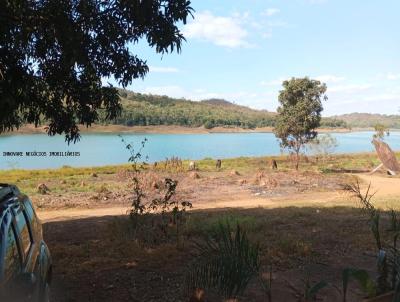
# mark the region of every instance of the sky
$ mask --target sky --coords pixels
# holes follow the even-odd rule
[[[324,116],[356,112],[395,114],[400,113],[400,19],[398,15],[400,8],[400,0],[212,0],[192,0],[195,18],[180,27],[187,40],[183,45],[182,52],[160,55],[143,42],[130,47],[131,51],[147,61],[150,71],[144,80],[136,80],[126,88],[134,91],[197,100],[212,98],[220,98],[253,108],[275,111],[278,105],[278,96],[283,80],[293,77],[309,77],[326,83],[328,100],[324,104]]]

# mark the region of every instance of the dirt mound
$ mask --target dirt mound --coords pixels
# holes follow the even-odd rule
[[[200,177],[200,175],[196,172],[190,172],[189,175],[190,178],[193,179],[199,179]]]
[[[229,174],[231,176],[240,176],[240,173],[239,172],[235,170],[231,170]]]
[[[259,172],[258,172],[253,180],[253,184],[270,188],[274,188],[278,186],[279,184],[279,183],[275,178],[271,176],[267,176],[263,171]]]
[[[46,184],[42,183],[37,186],[37,191],[39,194],[43,194],[43,195],[48,193],[49,191],[50,193],[50,190],[48,186]]]

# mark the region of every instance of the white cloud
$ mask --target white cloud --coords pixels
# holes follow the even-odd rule
[[[175,85],[171,85],[167,86],[150,86],[141,91],[140,92],[148,94],[160,95],[164,95],[175,98],[180,98],[185,97],[186,92],[185,91],[182,87]]]
[[[340,82],[345,80],[345,77],[338,76],[332,75],[326,74],[328,75],[325,75],[317,76],[316,79],[322,82],[327,83],[335,83]]]
[[[376,102],[383,101],[391,101],[395,100],[400,101],[400,93],[392,93],[388,92],[390,93],[386,93],[371,95],[367,96],[363,98],[363,100],[371,102],[376,101]]]
[[[324,83],[336,83],[341,82],[345,80],[345,77],[328,74],[325,75],[315,76],[316,77],[310,76],[311,79],[315,79],[320,81]],[[298,75],[294,75],[292,76],[287,76],[285,77],[283,76],[273,80],[263,81],[259,82],[261,86],[281,86],[283,81],[291,79],[293,77],[297,78],[300,77],[305,77],[303,76]],[[336,87],[340,90],[341,89],[345,89],[344,85]]]
[[[344,85],[338,85],[330,87],[328,87],[328,93],[331,92],[340,92],[353,93],[370,89],[372,86],[369,84],[346,84]]]
[[[373,84],[367,83],[355,83],[338,76],[328,75],[310,78],[323,78],[331,81],[331,86],[328,81],[328,99],[324,104],[323,116],[353,112],[364,112],[394,114],[399,113],[400,92],[400,88],[383,86],[378,82]],[[190,89],[178,85],[156,86],[145,87],[137,92],[165,95],[176,98],[183,98],[196,101],[212,98],[221,98],[242,105],[257,109],[266,109],[274,112],[279,104],[278,97],[282,82],[291,77],[283,77],[273,80],[261,82],[261,84],[266,87],[254,90],[210,91],[205,87],[201,87]]]
[[[268,21],[266,24],[267,26],[272,28],[275,27],[289,27],[289,24],[287,22],[283,21]]]
[[[272,31],[268,31],[264,32],[261,34],[262,38],[267,39],[271,38],[272,36]]]
[[[260,84],[262,86],[281,86],[283,82],[284,81],[288,79],[288,77],[280,77],[280,78],[272,80],[266,81],[261,81]]]
[[[173,67],[163,67],[153,66],[149,66],[150,72],[161,73],[176,73],[180,71],[177,68]]]
[[[269,17],[277,14],[280,12],[280,9],[274,8],[270,8],[266,9],[263,13],[262,11],[262,15]]]
[[[400,73],[398,74],[397,74],[390,73],[386,75],[386,79],[389,80],[400,80]]]
[[[236,15],[232,17],[215,16],[211,12],[205,11],[196,14],[194,20],[184,27],[183,32],[184,36],[188,38],[192,38],[210,42],[216,45],[232,48],[245,47],[252,46],[247,40],[248,34],[242,23],[243,19],[247,18],[247,15]]]

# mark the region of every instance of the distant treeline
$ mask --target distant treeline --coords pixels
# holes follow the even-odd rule
[[[175,125],[191,127],[200,127],[211,128],[219,126],[248,128],[265,127],[274,125],[274,113],[266,111],[250,109],[250,108],[233,104],[223,100],[216,99],[198,102],[181,99],[176,99],[165,96],[161,96],[141,94],[122,90],[120,94],[122,100],[123,110],[121,115],[111,123],[129,126],[168,125]],[[106,122],[104,118],[101,118],[102,123]]]
[[[373,127],[378,124],[380,124],[392,129],[400,129],[400,115],[384,115],[380,114],[358,113],[347,114],[341,115],[337,117],[344,121],[349,125],[354,128],[368,128]]]
[[[199,102],[182,99],[177,99],[169,97],[136,93],[125,90],[120,90],[120,94],[122,101],[123,109],[121,116],[111,122],[106,120],[104,115],[100,114],[100,123],[105,124],[109,123],[114,124],[130,126],[171,125],[176,125],[190,127],[199,127],[203,126],[208,129],[219,126],[226,127],[239,127],[249,129],[259,127],[273,127],[275,124],[275,119],[276,113],[263,110],[257,110],[242,106],[220,99],[212,99]],[[339,117],[322,118],[321,127],[332,128],[373,127],[377,122],[371,120],[369,124],[365,119],[361,121],[356,118],[354,119],[347,118],[346,120]],[[388,126],[392,128],[400,128],[400,120],[398,116]],[[362,121],[366,125],[358,126]]]

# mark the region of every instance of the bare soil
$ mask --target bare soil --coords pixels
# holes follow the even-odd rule
[[[220,172],[196,172],[196,178],[193,178],[189,172],[167,172],[150,170],[141,174],[141,178],[147,198],[152,199],[162,191],[163,182],[165,178],[171,178],[178,181],[177,198],[192,202],[195,209],[202,209],[235,206],[247,207],[277,205],[286,200],[302,200],[304,194],[314,194],[313,201],[319,195],[324,197],[332,196],[332,192],[339,192],[343,183],[349,180],[351,176],[340,174],[322,174],[318,172],[302,172],[288,171],[284,172],[258,171],[252,171],[234,174],[230,171]],[[115,174],[103,174],[81,182],[82,191],[64,189],[63,192],[51,191],[47,194],[36,194],[31,196],[39,211],[57,210],[69,208],[83,208],[128,207],[131,202],[130,176],[128,170],[122,170]],[[57,187],[61,190],[64,186],[68,188],[69,183],[60,184],[58,180],[49,180],[46,184],[50,189]],[[91,186],[97,188],[92,190]]]
[[[217,172],[198,172],[199,178],[192,178],[188,172],[165,173],[149,173],[144,176],[148,192],[154,192],[154,185],[169,176],[179,180],[178,198],[191,201],[195,207],[190,213],[190,224],[186,231],[184,248],[177,249],[173,240],[160,243],[154,246],[142,246],[116,226],[130,223],[126,214],[130,204],[130,188],[126,173],[121,173],[95,176],[90,182],[108,184],[103,190],[66,194],[51,192],[47,195],[35,195],[33,199],[38,209],[38,214],[44,222],[44,235],[52,253],[54,264],[53,301],[188,301],[189,294],[184,287],[185,275],[191,264],[192,240],[199,237],[198,231],[219,217],[238,217],[244,221],[250,220],[249,233],[251,239],[261,244],[263,270],[266,276],[271,264],[273,275],[273,301],[296,301],[293,288],[300,292],[304,290],[305,279],[309,274],[311,282],[326,281],[332,285],[319,294],[319,301],[340,301],[341,271],[347,267],[365,268],[373,274],[375,270],[375,246],[364,214],[352,199],[341,190],[341,185],[354,176],[341,174],[323,174],[316,172],[272,172],[260,171],[243,173]],[[364,186],[371,182],[381,198],[400,197],[400,178],[389,178],[382,174],[374,175],[358,175]],[[266,297],[258,284],[253,281],[240,301],[266,301]],[[354,283],[350,291],[350,301],[361,301],[363,295]],[[208,301],[222,301],[220,297],[211,292],[206,295]],[[49,187],[56,186],[50,182]]]

